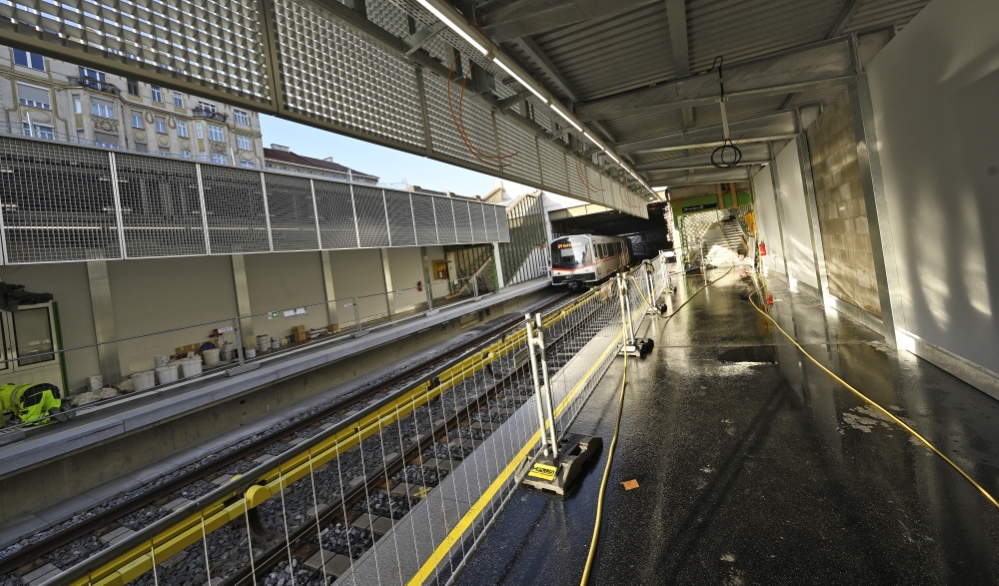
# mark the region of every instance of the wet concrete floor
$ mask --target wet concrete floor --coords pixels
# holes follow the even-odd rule
[[[653,354],[641,361],[629,360],[624,416],[605,501],[603,528],[590,584],[999,584],[999,511],[942,459],[845,390],[801,355],[745,301],[749,288],[734,272],[692,299],[667,325],[647,319],[643,333],[657,342]],[[999,402],[909,353],[888,350],[882,337],[807,296],[771,280],[775,319],[822,363],[923,434],[994,495],[999,495]],[[550,497],[525,489],[515,496],[458,578],[459,585],[579,584],[589,547],[599,487],[614,426],[622,368],[618,358],[599,385],[570,431],[603,436],[605,449],[566,498]],[[750,363],[729,361],[741,346],[775,346]],[[677,296],[684,298],[702,284],[695,274]],[[640,486],[626,492],[621,483],[634,478]]]

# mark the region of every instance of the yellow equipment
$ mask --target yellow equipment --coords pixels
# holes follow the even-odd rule
[[[62,411],[62,405],[59,388],[47,383],[30,383],[26,384],[8,384],[0,385],[0,415],[4,412],[11,412],[22,423],[34,425],[50,422],[49,416],[54,416]],[[0,418],[0,427],[4,424],[1,416]]]

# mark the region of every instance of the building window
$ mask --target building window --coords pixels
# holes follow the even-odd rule
[[[191,157],[191,152],[188,150],[182,150],[181,153],[181,157],[184,159],[190,159]]]
[[[213,141],[222,142],[224,141],[224,133],[222,127],[213,125],[208,125],[209,139]]]
[[[95,143],[97,147],[110,148],[114,149],[118,148],[118,135],[96,131],[95,132]]]
[[[210,116],[215,114],[216,110],[216,105],[203,102],[199,102],[198,110],[205,116]]]
[[[240,160],[240,166],[243,167],[249,168],[253,168],[255,167],[255,163],[251,161]]]
[[[42,56],[34,53],[30,53],[19,49],[14,49],[14,60],[16,65],[26,67],[40,71],[45,71],[44,65],[44,61]]]
[[[155,122],[155,126],[156,132],[162,134],[166,134],[167,132],[165,120],[163,117],[156,117]]]
[[[96,98],[91,98],[91,105],[92,115],[94,116],[111,119],[115,119],[113,102]]]
[[[136,142],[136,150],[137,152],[141,152],[143,153],[148,152],[148,148],[146,143],[144,143]]]
[[[253,149],[252,138],[245,136],[237,136],[237,145],[240,150],[252,151]]]
[[[233,115],[234,115],[234,119],[237,124],[249,125],[249,121],[247,112],[239,110],[234,110]]]
[[[31,126],[26,122],[22,123],[24,135],[49,140],[54,140],[55,136],[54,129],[52,126],[33,124]],[[33,127],[34,131],[32,134],[32,128]]]
[[[17,82],[18,100],[21,105],[48,110],[51,110],[50,97],[50,92],[46,89]]]
[[[160,153],[161,154],[159,155],[168,157],[172,155],[171,154],[169,150],[162,150],[161,148]]]
[[[79,76],[82,80],[87,79],[92,80],[101,84],[105,83],[106,77],[104,73],[100,72],[80,66],[79,69]]]
[[[139,96],[139,83],[134,80],[127,80],[127,90],[129,95],[135,96]]]
[[[211,159],[213,163],[220,164],[224,165],[227,164],[227,156],[216,153],[211,153]]]
[[[162,102],[162,94],[161,89],[157,86],[151,86],[151,94],[153,102]]]
[[[174,104],[176,108],[183,108],[184,104],[183,95],[175,91],[173,95],[174,97]]]
[[[132,112],[131,117],[132,127],[138,129],[144,129],[143,117],[141,112]]]
[[[187,125],[185,121],[177,121],[177,133],[180,138],[188,138],[188,132]]]
[[[72,96],[74,111],[75,114],[82,114],[82,104],[80,95],[74,93]]]
[[[203,139],[203,127],[201,123],[197,123],[195,124],[196,128],[196,134],[198,139]]]

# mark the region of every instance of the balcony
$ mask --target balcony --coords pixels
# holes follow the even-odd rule
[[[207,108],[199,106],[192,109],[193,115],[196,116],[225,123],[227,119],[227,114],[218,112],[211,108]]]
[[[114,96],[119,96],[120,90],[112,84],[88,77],[70,77],[68,79],[70,84],[94,90]]]

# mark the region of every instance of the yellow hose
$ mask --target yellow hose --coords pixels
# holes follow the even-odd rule
[[[893,414],[853,387],[816,360],[770,316],[767,312],[762,310],[752,299],[752,294],[749,301],[757,311],[763,315],[806,357],[828,375],[859,398],[883,414],[906,431],[916,438],[953,468],[985,496],[988,501],[999,508],[999,502],[983,487],[959,466],[925,438]],[[757,290],[753,295],[760,294]]]

